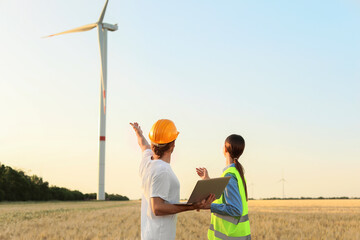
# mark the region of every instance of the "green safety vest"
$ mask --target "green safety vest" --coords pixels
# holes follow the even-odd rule
[[[226,240],[250,240],[251,238],[250,225],[248,215],[248,207],[246,199],[245,189],[240,175],[235,167],[230,167],[223,172],[222,177],[229,173],[235,175],[238,182],[239,192],[241,197],[243,208],[242,217],[234,217],[226,215],[222,215],[215,213],[211,213],[211,223],[208,232],[208,239],[213,240],[221,239]],[[220,204],[226,203],[223,193],[220,198],[215,200],[213,203]]]

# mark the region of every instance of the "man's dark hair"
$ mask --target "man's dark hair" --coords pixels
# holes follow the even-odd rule
[[[175,140],[169,143],[156,145],[155,144],[151,144],[152,151],[153,151],[155,155],[159,156],[160,159],[164,154],[167,151],[173,146],[174,146]]]

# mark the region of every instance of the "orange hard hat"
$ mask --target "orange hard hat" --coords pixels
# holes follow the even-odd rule
[[[175,124],[170,120],[166,119],[160,119],[153,125],[149,133],[149,137],[152,143],[157,144],[165,144],[173,141],[177,138],[179,133],[176,128]]]

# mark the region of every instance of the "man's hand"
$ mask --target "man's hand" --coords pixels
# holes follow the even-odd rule
[[[199,211],[201,209],[210,209],[211,207],[211,203],[216,199],[214,194],[211,194],[207,197],[209,198],[204,199],[201,201],[193,204],[196,210]]]
[[[136,134],[138,139],[138,143],[142,151],[144,151],[151,148],[149,144],[143,135],[143,133],[138,123],[136,122],[132,123],[129,124],[133,127],[133,128]]]
[[[209,174],[208,176],[208,172],[206,168],[196,168],[196,171],[200,178],[204,180],[209,179],[210,179]]]
[[[130,124],[133,128],[137,135],[142,135],[143,133],[140,126],[137,122],[133,122],[135,123],[130,123]]]

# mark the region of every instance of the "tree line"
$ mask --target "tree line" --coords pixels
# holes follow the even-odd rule
[[[95,200],[98,194],[94,193],[83,193],[79,191],[75,190],[70,190],[66,188],[54,186],[49,186],[49,183],[43,180],[42,178],[35,175],[29,176],[23,171],[14,169],[8,166],[6,166],[0,163],[0,201],[40,201],[59,200],[64,201],[87,200]],[[129,200],[128,197],[117,194],[107,194],[106,192],[105,196],[106,200],[121,200],[119,201]]]

